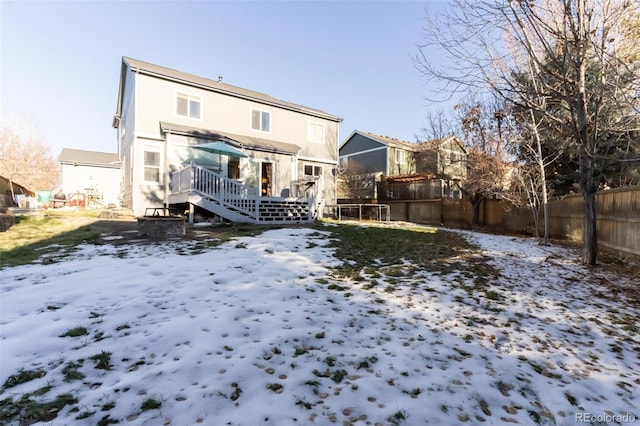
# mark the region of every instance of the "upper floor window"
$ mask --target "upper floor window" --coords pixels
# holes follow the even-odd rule
[[[318,166],[309,164],[305,164],[304,167],[304,176],[313,176],[318,177],[322,175],[323,170],[322,166]]]
[[[404,150],[398,149],[396,147],[395,152],[395,162],[398,164],[405,164],[406,162],[406,154]]]
[[[176,114],[182,116],[197,119],[201,119],[201,97],[185,93],[177,93]]]
[[[314,122],[308,122],[308,141],[316,143],[324,143],[324,126],[322,123]]]
[[[270,132],[270,113],[266,111],[251,109],[251,129],[266,132]]]
[[[160,182],[160,153],[155,151],[144,151],[144,182]]]

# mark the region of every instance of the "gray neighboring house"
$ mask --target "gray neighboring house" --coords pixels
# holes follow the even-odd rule
[[[179,211],[188,211],[191,219],[196,208],[201,208],[221,218],[234,222],[309,222],[320,216],[324,205],[335,203],[336,193],[334,174],[338,164],[337,150],[340,118],[320,110],[281,100],[268,95],[228,84],[220,77],[214,80],[130,58],[122,57],[119,91],[113,126],[117,131],[117,143],[122,165],[123,202],[139,216],[151,207],[169,207]],[[209,153],[196,148],[208,143],[221,143],[230,148],[226,154]]]
[[[68,197],[72,194],[81,194],[90,195],[97,201],[106,206],[110,204],[115,206],[119,205],[121,175],[120,162],[117,153],[111,153],[63,148],[57,160],[62,166],[62,192]]]
[[[379,199],[398,198],[400,191],[404,194],[413,193],[412,197],[427,198],[451,197],[458,198],[462,196],[457,185],[466,178],[466,163],[467,153],[461,141],[455,136],[414,143],[355,129],[339,146],[339,159],[340,169],[343,175],[363,175],[364,179],[374,179],[378,184],[366,183],[365,187],[376,188],[367,198],[375,198]],[[422,190],[399,191],[397,186],[422,186]],[[380,188],[389,188],[389,194],[380,194]]]
[[[341,144],[339,148],[340,165],[342,169],[346,169],[353,172],[370,173],[381,173],[386,176],[404,175],[415,172],[416,166],[414,154],[419,144],[403,141],[398,139],[363,131],[355,130]]]

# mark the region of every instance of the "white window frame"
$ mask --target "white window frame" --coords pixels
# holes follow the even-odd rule
[[[309,121],[307,128],[307,137],[309,142],[323,144],[325,141],[325,127],[324,123],[313,121]]]
[[[148,183],[162,183],[162,176],[161,172],[162,168],[162,156],[160,150],[154,148],[148,147],[143,148],[142,163],[142,178],[143,182]],[[146,153],[152,153],[157,154],[158,162],[157,166],[155,165],[150,165],[146,164]],[[146,180],[146,169],[148,168],[157,169],[158,175],[158,180]]]
[[[406,153],[403,149],[395,148],[395,160],[396,164],[398,164],[402,165],[406,164]]]
[[[323,165],[319,165],[311,163],[303,163],[303,169],[302,167],[303,176],[308,177],[319,177],[323,175],[324,171]],[[307,167],[311,167],[311,173],[313,174],[308,174],[306,173],[306,169]],[[319,171],[319,174],[316,174],[317,171]]]
[[[257,108],[251,108],[249,116],[249,125],[250,129],[257,132],[266,133],[271,133],[272,126],[271,113],[270,111]],[[259,128],[253,128],[253,113],[258,112],[260,117],[259,124]],[[268,130],[263,130],[263,119],[264,115],[262,114],[267,114],[268,118]]]
[[[203,114],[203,104],[201,96],[190,93],[183,91],[175,91],[175,112],[176,116],[201,121]],[[180,96],[186,97],[187,101],[187,114],[185,115],[178,113],[178,100]],[[196,102],[197,101],[199,105],[199,115],[196,117],[192,116],[191,106],[192,102]]]

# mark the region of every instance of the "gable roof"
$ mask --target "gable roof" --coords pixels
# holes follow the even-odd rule
[[[387,136],[378,135],[370,132],[359,132],[363,135],[369,137],[378,141],[388,146],[399,147],[412,151],[418,147],[418,144],[414,142],[410,142]]]
[[[414,143],[405,141],[387,136],[383,136],[375,134],[370,132],[358,130],[354,130],[342,143],[340,146],[341,149],[354,135],[358,134],[368,138],[387,146],[400,147],[406,150],[413,151],[418,148],[418,143]]]
[[[62,164],[93,166],[116,168],[120,168],[120,162],[118,156],[118,154],[92,151],[63,148],[58,158],[58,162]]]
[[[432,139],[421,143],[428,149],[436,149],[450,141],[454,141],[464,153],[467,153],[467,150],[462,142],[458,137],[454,135],[449,135],[451,136],[447,136],[435,139]]]
[[[117,110],[114,119],[114,127],[116,127],[116,121],[121,117],[122,99],[122,93],[128,68],[135,72],[188,85],[210,91],[235,97],[308,115],[337,122],[341,122],[343,119],[320,110],[289,102],[278,99],[266,94],[231,85],[218,80],[214,80],[142,61],[127,57],[122,57],[122,62]]]
[[[415,152],[424,150],[425,148],[430,149],[437,147],[451,140],[455,140],[462,150],[466,153],[466,149],[460,140],[454,135],[444,137],[436,139],[432,139],[427,141],[411,142],[405,141],[387,136],[382,136],[366,131],[354,130],[349,137],[346,138],[340,145],[340,149],[356,134],[358,134],[376,141],[384,145],[394,147],[399,147],[408,151]]]

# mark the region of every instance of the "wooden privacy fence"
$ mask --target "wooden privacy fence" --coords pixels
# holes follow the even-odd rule
[[[630,256],[640,260],[640,187],[636,186],[602,191],[596,194],[597,229],[599,246],[612,250],[623,256]],[[396,220],[435,225],[442,224],[457,227],[466,227],[471,224],[473,212],[471,202],[467,200],[457,200],[437,199],[437,200],[385,201],[390,207],[391,220]],[[531,210],[523,208],[516,208],[511,204],[502,200],[489,199],[482,202],[480,206],[480,224],[492,227],[506,233],[520,233],[533,234],[535,229]],[[549,223],[551,236],[567,238],[576,241],[583,241],[583,195],[570,195],[561,199],[549,201]],[[541,211],[540,228],[543,225]]]

